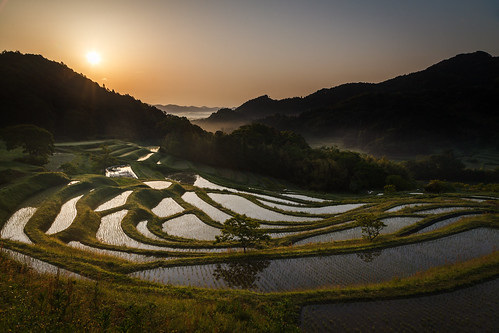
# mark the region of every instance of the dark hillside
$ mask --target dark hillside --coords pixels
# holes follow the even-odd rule
[[[484,52],[477,52],[469,54],[462,54],[436,64],[422,71],[401,76],[378,84],[352,83],[318,91],[306,97],[281,100],[273,100],[266,96],[251,100],[231,112],[221,112],[198,124],[204,127],[213,122],[235,121],[258,121],[275,127],[282,130],[293,130],[303,135],[308,139],[323,139],[334,138],[342,142],[348,147],[357,147],[370,152],[383,154],[404,151],[408,153],[428,153],[435,149],[482,147],[497,149],[499,145],[499,136],[496,131],[499,126],[499,59]]]
[[[0,56],[0,95],[2,115],[2,127],[22,123],[30,123],[45,128],[53,133],[56,138],[73,139],[80,139],[98,137],[107,137],[131,139],[157,139],[161,137],[161,133],[156,129],[156,124],[164,118],[164,114],[159,110],[141,102],[128,95],[121,95],[98,85],[81,74],[75,72],[63,64],[48,60],[40,55],[31,55],[4,51]]]
[[[264,121],[279,127],[286,127],[286,122],[290,127],[307,136],[342,136],[349,146],[358,146],[373,152],[389,153],[408,148],[414,152],[427,152],[430,147],[446,148],[459,147],[464,149],[477,146],[499,148],[499,137],[497,133],[499,122],[499,59],[482,52],[460,55],[433,66],[424,71],[403,76],[375,85],[370,91],[335,104],[330,107],[304,112],[294,119],[288,118],[283,122],[270,119]]]

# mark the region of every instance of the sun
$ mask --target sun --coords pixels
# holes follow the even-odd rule
[[[86,55],[87,61],[92,65],[96,65],[100,63],[101,59],[100,54],[95,51],[88,51]]]

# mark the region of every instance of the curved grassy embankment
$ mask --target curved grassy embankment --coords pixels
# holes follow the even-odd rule
[[[362,207],[337,215],[313,215],[274,208],[259,201],[257,194],[269,195],[279,200],[290,200],[283,193],[262,188],[238,195],[267,210],[296,217],[317,217],[318,222],[260,221],[281,233],[297,232],[271,241],[247,253],[237,250],[238,244],[214,244],[208,241],[179,238],[162,232],[162,225],[165,221],[193,213],[202,223],[221,229],[221,222],[214,221],[204,212],[181,198],[185,192],[194,192],[208,204],[229,215],[235,214],[210,197],[208,193],[234,193],[221,190],[199,188],[190,184],[173,181],[170,187],[160,190],[152,189],[142,182],[148,180],[161,180],[172,171],[172,165],[156,164],[160,160],[166,163],[168,158],[157,153],[141,163],[136,159],[147,154],[147,149],[118,142],[107,142],[113,155],[129,154],[120,159],[120,163],[130,163],[141,180],[120,178],[111,179],[93,174],[76,174],[71,177],[79,183],[68,185],[70,178],[63,173],[38,173],[15,179],[0,189],[0,229],[16,210],[30,203],[38,208],[23,230],[34,245],[0,238],[0,246],[17,251],[87,277],[92,281],[68,281],[64,278],[38,274],[1,254],[0,261],[4,268],[1,272],[0,328],[22,331],[41,328],[45,330],[138,331],[293,331],[298,329],[300,308],[307,304],[345,302],[402,298],[450,291],[499,277],[499,251],[482,257],[434,268],[403,279],[396,277],[387,282],[343,287],[327,287],[276,293],[259,293],[246,290],[219,290],[157,284],[132,278],[128,273],[151,268],[216,263],[220,264],[258,259],[265,260],[369,252],[446,237],[480,227],[499,229],[499,207],[496,199],[480,202],[465,200],[470,194],[423,195],[419,196],[401,193],[390,196],[323,195],[324,203],[293,198],[295,204],[316,207],[347,203],[365,203]],[[391,234],[381,235],[373,242],[356,239],[296,246],[291,244],[307,238],[356,227],[355,214],[369,212],[381,219],[391,217],[421,217],[418,222],[404,227]],[[124,234],[140,243],[165,247],[165,252],[111,245],[96,238],[102,218],[124,209],[128,211],[121,224]],[[80,195],[84,196],[76,203],[77,215],[69,228],[53,235],[45,234],[64,203]],[[75,241],[95,248],[156,257],[153,262],[136,262],[71,247],[66,244]],[[99,151],[99,141],[83,145],[65,145],[58,148],[74,153],[76,170],[81,161],[89,162],[93,151]],[[156,216],[152,211],[163,198],[172,198],[183,208],[182,212],[163,218]],[[438,221],[457,215],[476,214],[429,233],[417,234],[418,230]],[[94,211],[98,206],[124,191],[133,191],[124,205],[101,211]],[[462,211],[437,214],[422,214],[417,212],[439,207],[462,207]],[[137,230],[137,223],[146,220],[150,232],[162,240],[147,237]],[[222,175],[230,172],[220,171],[213,180],[226,187],[248,192],[246,187],[220,182]],[[409,207],[395,212],[386,212],[391,208],[410,203],[425,203],[424,206]],[[273,181],[263,181],[273,188],[284,188]],[[190,165],[191,171],[197,172],[206,167]],[[233,179],[245,178],[240,174],[232,173]],[[318,198],[322,195],[305,193]],[[209,252],[211,248],[222,252]]]

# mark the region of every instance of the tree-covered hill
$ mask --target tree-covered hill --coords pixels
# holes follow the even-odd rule
[[[403,150],[407,153],[431,152],[433,148],[438,148],[499,147],[499,137],[497,130],[499,123],[499,114],[496,109],[499,104],[499,59],[484,52],[477,52],[469,54],[462,54],[434,65],[422,71],[402,76],[377,84],[357,83],[347,84],[328,89],[323,89],[303,98],[286,99],[278,101],[265,96],[246,102],[231,113],[215,114],[203,122],[197,123],[203,126],[212,122],[223,122],[225,116],[231,120],[256,121],[271,125],[279,129],[296,131],[309,139],[323,139],[334,138],[351,147],[359,147],[371,152],[384,153],[395,153]]]
[[[56,138],[73,139],[82,139],[100,137],[107,137],[131,139],[159,139],[162,134],[156,126],[160,121],[165,119],[164,113],[157,109],[139,101],[128,95],[121,95],[109,90],[90,80],[83,75],[75,72],[64,64],[48,60],[40,55],[22,54],[18,52],[5,52],[0,53],[0,96],[2,115],[2,127],[17,124],[33,124],[46,129],[53,133]]]
[[[220,132],[210,133],[191,123],[188,119],[166,114],[129,96],[110,91],[60,63],[50,61],[39,55],[24,55],[17,52],[3,52],[0,56],[0,96],[3,118],[0,127],[0,136],[5,139],[13,125],[29,124],[44,128],[54,135],[56,140],[71,139],[111,138],[141,140],[161,144],[161,152],[213,166],[248,171],[285,180],[307,188],[331,191],[357,191],[393,185],[398,189],[407,189],[413,185],[411,174],[403,165],[333,148],[312,149],[301,135],[281,128],[290,128],[307,133],[326,133],[353,128],[358,130],[357,140],[366,140],[372,137],[372,131],[378,131],[391,140],[417,133],[426,140],[432,140],[434,133],[467,139],[480,132],[479,139],[497,143],[497,116],[492,105],[499,97],[491,95],[498,86],[493,72],[483,65],[484,59],[488,59],[495,65],[496,59],[481,53],[463,56],[430,68],[433,78],[417,73],[377,85],[361,84],[346,85],[318,92],[303,99],[298,98],[272,102],[267,96],[249,102],[238,109],[249,113],[256,104],[260,109],[259,117],[275,107],[289,110],[300,103],[316,106],[334,100],[334,107],[313,109],[294,116],[275,116],[264,121],[275,124],[276,129],[264,124],[254,124],[241,127],[230,134]],[[431,90],[443,85],[460,87],[464,85],[446,75],[453,71],[456,59],[469,64],[469,56],[477,61],[476,69],[470,68],[466,81],[474,87],[464,91],[460,96],[451,95],[459,88],[452,88],[450,94],[455,100],[453,106],[442,111],[435,108],[450,102],[447,95]],[[476,112],[471,113],[470,108],[480,96],[483,102]],[[466,122],[466,126],[447,125],[453,121]],[[422,87],[418,93],[411,84]],[[388,149],[391,141],[383,144],[383,148]],[[420,109],[415,106],[427,104],[427,108]],[[478,79],[471,73],[482,72]],[[411,96],[415,99],[411,105],[407,101]],[[393,92],[393,86],[398,87],[398,93]],[[473,173],[467,179],[477,179]],[[376,139],[370,144],[384,141]],[[368,93],[374,87],[378,90]]]

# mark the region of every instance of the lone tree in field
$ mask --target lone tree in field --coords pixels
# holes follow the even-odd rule
[[[52,133],[42,128],[29,124],[22,124],[4,128],[0,133],[0,137],[5,141],[7,150],[11,150],[19,147],[23,148],[23,152],[29,154],[29,158],[25,159],[29,163],[42,165],[48,162],[48,157],[54,153],[54,141]]]
[[[270,236],[260,229],[259,230],[260,224],[256,221],[244,215],[237,214],[232,218],[226,221],[221,231],[223,233],[219,236],[216,236],[216,240],[215,243],[230,241],[239,241],[245,253],[247,247],[256,245],[256,244],[270,240]]]
[[[363,214],[357,216],[356,219],[360,226],[362,231],[362,235],[364,239],[368,239],[369,241],[373,241],[379,234],[382,228],[386,226],[382,221],[377,218],[372,214]]]

